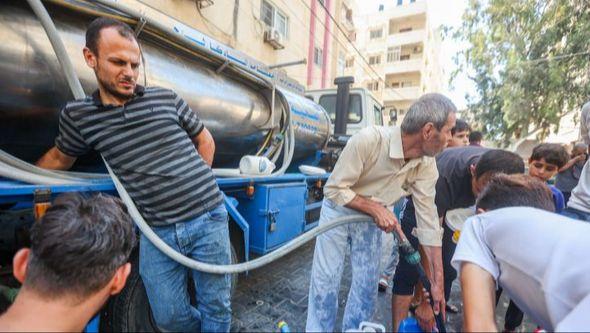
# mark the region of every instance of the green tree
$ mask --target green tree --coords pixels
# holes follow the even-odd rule
[[[519,139],[536,130],[540,138],[558,129],[560,119],[564,114],[579,110],[582,104],[590,98],[589,74],[590,54],[590,2],[586,0],[469,0],[461,27],[451,32],[453,37],[467,46],[454,57],[458,67],[452,77],[464,72],[476,85],[476,95],[466,97],[471,118],[482,128],[488,138],[508,144],[511,139]]]

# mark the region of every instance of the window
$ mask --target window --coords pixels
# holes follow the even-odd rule
[[[380,11],[380,12],[384,10],[384,5],[383,4],[379,4],[378,10]]]
[[[375,124],[379,126],[382,126],[383,124],[383,118],[381,108],[380,108],[376,105],[374,105],[374,112]]]
[[[263,0],[262,2],[261,15],[261,19],[267,27],[273,28],[279,31],[279,32],[284,38],[288,38],[288,17],[282,12],[267,1]]]
[[[400,87],[400,83],[398,82],[392,82],[390,85],[391,88],[398,88]]]
[[[401,28],[399,29],[399,33],[409,32],[412,31],[412,27],[407,27],[405,28]]]
[[[374,39],[381,38],[383,34],[383,29],[381,28],[377,28],[379,29],[374,29],[370,30],[370,39]]]
[[[398,46],[394,47],[388,47],[387,56],[387,62],[391,62],[398,61],[400,60],[401,46]]]
[[[408,60],[410,59],[410,55],[408,54],[404,54],[406,55],[401,55],[399,60]]]
[[[314,50],[314,64],[315,64],[320,67],[322,67],[323,53],[322,49],[318,47],[315,47]]]
[[[354,57],[351,57],[347,59],[345,65],[346,68],[350,68],[354,66]]]
[[[379,88],[379,81],[371,81],[367,83],[367,89],[370,91],[377,91]]]
[[[358,123],[362,120],[361,105],[361,96],[358,94],[351,94],[349,97],[349,104],[348,123]],[[320,97],[319,103],[328,113],[333,124],[335,122],[336,114],[336,94],[331,94]]]
[[[372,65],[377,65],[381,63],[380,56],[380,55],[369,56],[369,64]]]
[[[403,4],[403,0],[397,0],[397,5],[400,6]]]

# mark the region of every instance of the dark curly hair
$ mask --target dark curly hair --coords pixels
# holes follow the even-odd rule
[[[44,297],[52,298],[66,295],[73,295],[81,298],[90,295],[104,287],[114,275],[117,269],[127,261],[136,241],[134,226],[123,203],[117,198],[103,194],[98,194],[86,198],[79,194],[69,193],[57,197],[42,219],[34,224],[31,229],[31,246],[27,273],[24,283],[24,288],[30,288]]]

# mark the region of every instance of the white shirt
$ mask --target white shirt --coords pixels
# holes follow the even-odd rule
[[[577,186],[573,190],[570,198],[567,204],[569,207],[590,213],[590,159],[585,165],[583,169]],[[580,120],[580,135],[586,144],[590,145],[590,102],[587,102],[582,108]]]
[[[462,262],[474,263],[491,274],[495,280],[518,306],[538,324],[546,330],[573,331],[590,331],[590,223],[579,221],[541,210],[527,207],[513,207],[496,210],[469,218],[464,225],[452,262],[453,267],[459,271]]]

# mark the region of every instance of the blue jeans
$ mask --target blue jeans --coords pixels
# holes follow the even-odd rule
[[[342,331],[358,328],[362,321],[371,321],[378,291],[379,269],[381,253],[381,241],[382,231],[377,228],[373,221],[367,223],[355,223],[342,226],[331,230],[319,236],[316,241],[309,292],[306,331],[321,332],[333,332],[338,309],[338,295],[347,249],[350,248],[350,254],[352,270],[352,282],[346,304],[342,326]],[[335,204],[328,199],[324,199],[321,211],[319,224],[322,225],[335,218],[347,216],[358,212]]]
[[[583,221],[588,222],[590,222],[590,213],[575,209],[571,207],[566,207],[560,214],[564,216]]]
[[[204,273],[193,270],[192,275],[195,284],[197,307],[191,306],[188,290],[189,269],[173,260],[160,251],[142,234],[140,245],[140,274],[143,280],[154,318],[160,329],[165,331],[206,332],[229,332],[231,322],[230,293],[231,285],[230,276]],[[175,250],[195,260],[214,264],[230,264],[231,258],[227,212],[223,204],[209,212],[205,213],[193,220],[160,227],[153,227],[154,231],[161,239]]]

